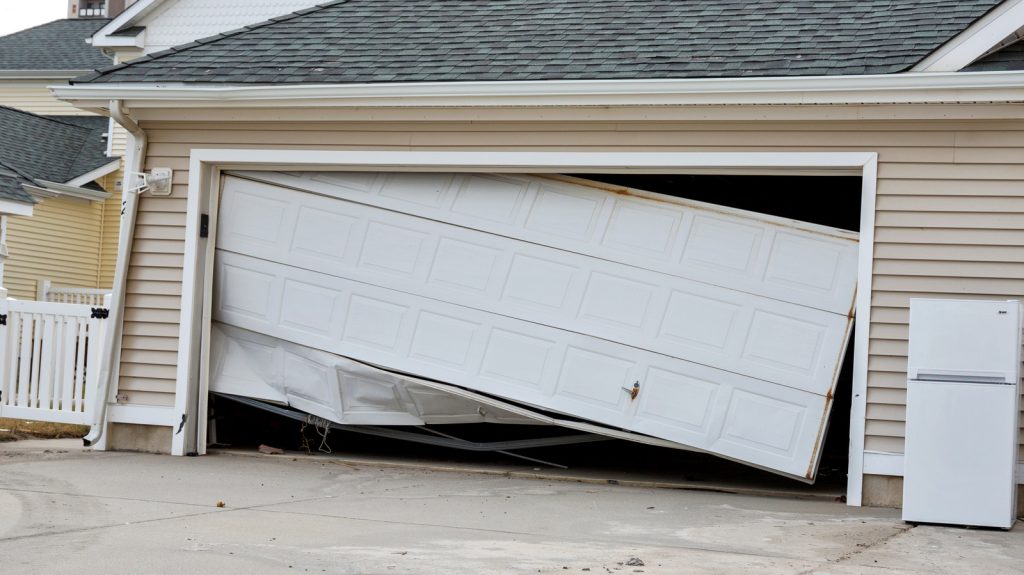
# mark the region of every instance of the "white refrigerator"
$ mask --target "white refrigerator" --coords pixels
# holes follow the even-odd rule
[[[904,470],[903,515],[904,521],[1011,528],[1016,516],[1016,464],[1018,452],[1022,321],[1021,304],[1017,301],[975,301],[911,299],[908,359],[908,384]]]

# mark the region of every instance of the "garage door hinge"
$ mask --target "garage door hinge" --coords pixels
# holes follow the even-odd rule
[[[199,233],[199,238],[205,238],[209,237],[209,214],[201,214],[200,226]]]

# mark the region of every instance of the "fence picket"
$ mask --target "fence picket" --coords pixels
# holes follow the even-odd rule
[[[29,407],[29,385],[31,373],[32,358],[32,337],[33,319],[31,314],[21,318],[21,338],[19,360],[19,373],[16,381],[17,391],[17,405],[25,407]]]
[[[4,359],[5,363],[3,373],[5,385],[7,391],[3,399],[4,405],[15,405],[17,393],[17,380],[20,369],[19,353],[21,338],[21,318],[20,314],[9,313],[8,326],[8,338],[7,347]]]
[[[64,323],[62,348],[60,357],[62,365],[61,372],[62,398],[62,409],[66,411],[77,411],[77,405],[73,391],[74,367],[75,363],[74,350],[78,319],[74,317],[66,317]]]
[[[55,359],[54,350],[54,315],[41,316],[41,332],[38,336],[40,348],[40,364],[38,386],[38,392],[39,408],[46,410],[55,409],[52,401],[54,388],[53,375],[53,367]]]

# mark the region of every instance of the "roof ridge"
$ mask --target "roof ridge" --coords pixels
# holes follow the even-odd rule
[[[0,160],[0,166],[8,170],[14,174],[30,182],[36,182],[35,178],[30,175],[22,170],[7,163]]]
[[[96,21],[105,20],[110,21],[110,18],[60,18],[9,33],[0,37],[0,39],[6,38],[17,35],[37,29],[52,25],[58,22],[71,21],[69,22],[88,21]]]
[[[197,39],[187,43],[149,54],[127,62],[103,68],[96,69],[91,73],[70,80],[69,84],[74,84],[78,81],[87,82],[104,74],[122,69],[132,64],[148,62],[179,53],[195,47],[212,43],[270,25],[290,20],[326,9],[331,7],[349,2],[351,0],[333,0],[302,9],[258,23],[247,25],[237,29],[216,34],[208,37]]]
[[[84,131],[93,131],[92,129],[76,124],[57,119],[55,116],[47,116],[38,114],[10,106],[0,105],[0,109],[8,110],[36,118],[57,123]]]

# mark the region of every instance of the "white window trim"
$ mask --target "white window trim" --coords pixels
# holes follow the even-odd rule
[[[986,54],[1024,26],[1024,0],[1007,0],[974,23],[952,39],[937,49],[912,68],[910,72],[955,72],[961,70]]]
[[[184,430],[174,430],[171,454],[205,453],[206,419],[207,392],[196,356],[203,342],[203,331],[208,329],[211,313],[203,304],[209,299],[216,232],[216,220],[221,171],[234,169],[267,170],[455,171],[460,172],[556,173],[590,172],[621,173],[693,172],[728,173],[816,173],[855,175],[862,177],[862,198],[856,312],[860,328],[856,330],[850,432],[850,457],[847,492],[848,505],[859,506],[862,502],[869,329],[870,322],[875,201],[877,186],[877,154],[872,152],[711,153],[673,152],[527,152],[351,151],[248,149],[193,149],[190,156],[179,343],[181,351],[178,366],[173,422],[189,421]],[[198,237],[202,214],[209,214],[209,238]]]

